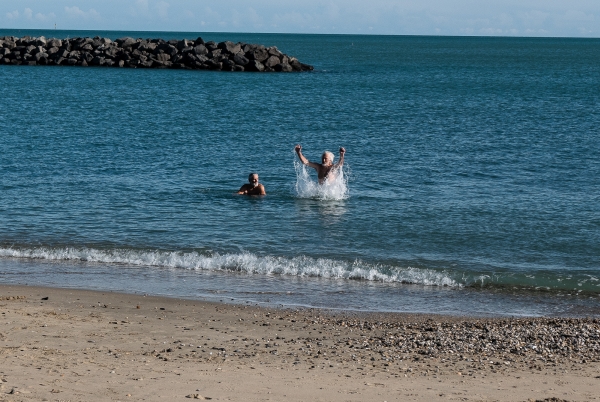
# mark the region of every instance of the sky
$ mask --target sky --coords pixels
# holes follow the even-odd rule
[[[600,37],[600,0],[353,0],[297,0],[293,1],[281,0],[99,0],[0,0],[0,28],[33,29],[60,29],[151,31],[285,33],[419,35],[533,36],[540,37]]]

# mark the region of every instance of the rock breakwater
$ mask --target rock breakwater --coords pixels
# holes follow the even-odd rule
[[[135,39],[130,37],[121,38],[114,41],[108,38],[94,37],[80,37],[65,39],[26,36],[19,38],[11,36],[0,37],[0,65],[53,65],[146,68],[196,69],[207,70],[266,72],[296,72],[313,70],[313,66],[299,62],[297,58],[284,54],[274,46],[268,47],[257,44],[205,41],[200,37],[194,40]]]

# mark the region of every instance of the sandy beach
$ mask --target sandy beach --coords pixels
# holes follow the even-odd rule
[[[583,401],[600,399],[600,321],[596,319],[486,319],[418,315],[345,313],[305,309],[275,309],[103,292],[16,286],[0,286],[0,401],[150,401],[199,399],[221,401],[399,401],[410,400],[537,401]]]

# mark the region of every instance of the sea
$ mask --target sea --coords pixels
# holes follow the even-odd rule
[[[421,313],[489,317],[600,317],[600,39],[558,38],[325,35],[234,33],[1,30],[0,35],[70,38],[82,36],[221,40],[265,44],[315,67],[311,73],[261,73],[48,66],[0,66],[0,283],[123,292],[229,303],[352,311]],[[338,162],[340,146],[346,149],[345,162],[335,179],[320,187],[314,170],[301,165],[293,149],[298,143],[307,159],[318,163],[324,150],[333,152]],[[251,172],[257,172],[268,195],[254,198],[235,194]]]

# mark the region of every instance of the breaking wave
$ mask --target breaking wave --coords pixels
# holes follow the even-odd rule
[[[460,287],[460,284],[443,271],[410,267],[402,268],[386,265],[365,263],[359,260],[350,262],[332,259],[301,256],[294,257],[260,256],[248,252],[224,254],[215,253],[206,255],[198,252],[164,251],[153,251],[129,249],[113,249],[103,250],[91,248],[76,248],[72,247],[56,248],[47,247],[27,248],[9,248],[0,248],[0,257],[9,258],[18,258],[115,264],[196,270],[225,271],[267,275],[271,274],[295,276],[366,280],[370,281],[438,286]]]

